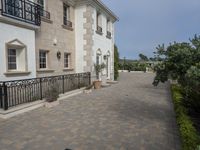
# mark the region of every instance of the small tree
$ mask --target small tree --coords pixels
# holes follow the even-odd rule
[[[143,54],[140,53],[139,56],[141,61],[148,61],[149,60],[147,56]]]
[[[105,64],[103,63],[101,64],[95,64],[94,66],[96,74],[97,79],[99,80],[100,77],[99,76],[100,72],[105,68]]]

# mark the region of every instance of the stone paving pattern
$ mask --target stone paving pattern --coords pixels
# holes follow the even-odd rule
[[[0,120],[0,150],[63,150],[67,149],[76,150],[180,150],[180,145],[174,113],[168,84],[162,84],[157,87],[152,87],[153,74],[147,73],[121,73],[120,76],[119,83],[110,87],[95,91],[89,94],[82,94],[69,98],[65,101],[62,101],[60,105],[50,109],[46,108],[40,108],[35,110],[15,117],[8,120]]]

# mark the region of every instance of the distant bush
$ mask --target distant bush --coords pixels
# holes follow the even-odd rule
[[[197,135],[197,131],[193,125],[193,123],[191,119],[187,114],[187,109],[184,107],[183,102],[183,91],[181,87],[176,85],[172,85],[171,89],[172,91],[172,95],[175,108],[176,116],[177,120],[177,124],[178,124],[181,137],[182,144],[183,148],[183,150],[199,150],[198,145],[200,145],[200,138],[198,134]]]
[[[137,61],[139,62],[127,62],[124,64],[125,63],[120,63],[119,68],[120,66],[120,70],[124,70],[135,71],[146,71],[146,67],[148,66],[145,62],[141,62]]]

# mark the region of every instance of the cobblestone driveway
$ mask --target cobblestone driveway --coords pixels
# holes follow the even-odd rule
[[[153,74],[147,74],[139,73],[135,74],[127,73],[122,73],[120,77],[120,83],[112,86],[112,87],[102,89],[89,94],[83,94],[70,98],[66,101],[62,101],[60,105],[52,109],[41,108],[7,120],[0,120],[0,150],[63,150],[67,148],[74,150],[179,150],[179,140],[175,122],[175,117],[172,104],[170,98],[170,94],[167,85],[161,85],[158,87],[154,87],[151,85],[153,78]]]

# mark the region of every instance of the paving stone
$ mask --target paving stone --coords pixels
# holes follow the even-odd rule
[[[62,101],[60,105],[50,109],[44,108],[40,108],[24,114],[15,117],[8,120],[0,120],[0,145],[2,150],[18,149],[23,150],[63,150],[67,149],[76,150],[162,150],[180,150],[180,142],[177,130],[176,122],[168,84],[161,84],[157,87],[153,87],[152,84],[154,74],[144,73],[120,73],[119,84],[114,84],[110,87],[100,89],[88,94],[82,94],[69,98],[65,101]]]

